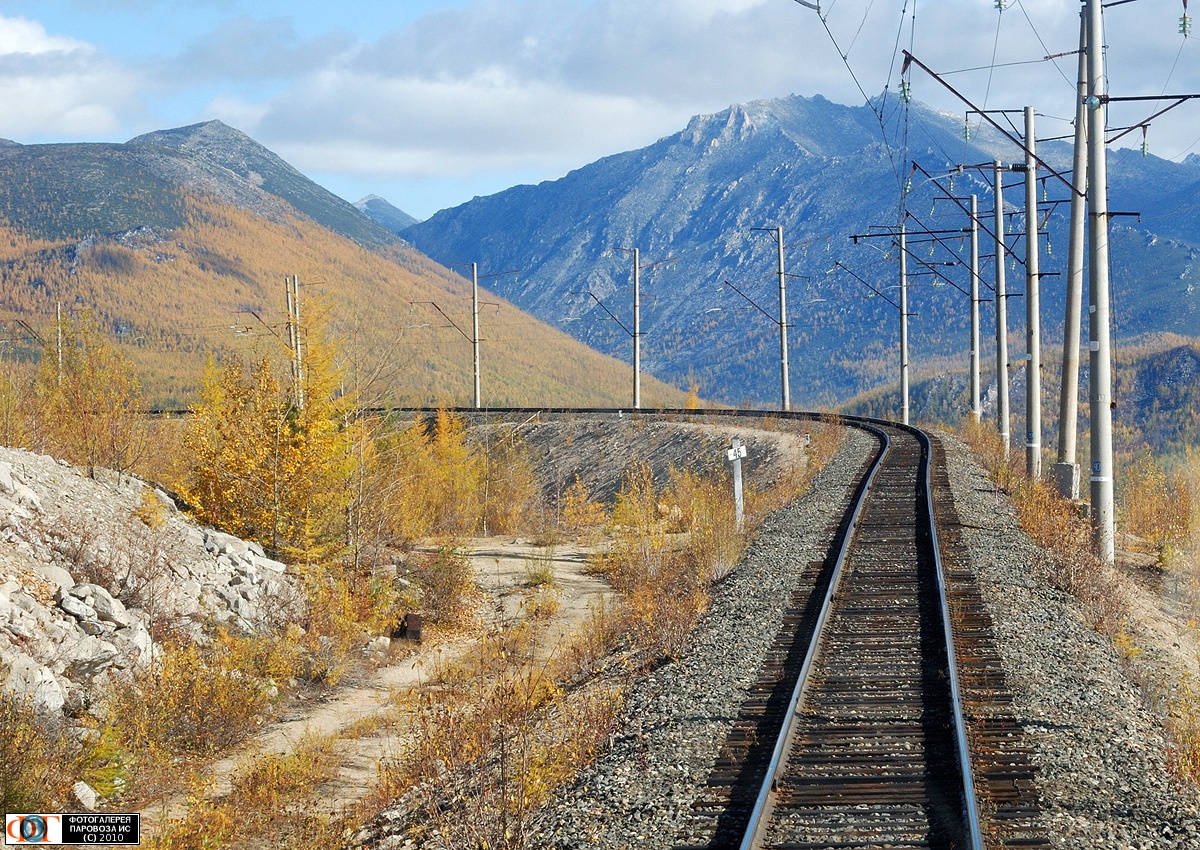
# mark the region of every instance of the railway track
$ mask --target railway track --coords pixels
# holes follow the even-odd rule
[[[1010,710],[1011,699],[991,636],[991,625],[957,535],[958,524],[938,446],[917,429],[871,420],[845,419],[846,424],[872,432],[880,442],[877,455],[863,466],[861,483],[828,530],[829,554],[803,571],[777,639],[716,760],[705,792],[696,803],[697,823],[708,821],[712,829],[678,842],[680,848],[926,848],[1049,847],[1041,821],[1029,748]],[[720,411],[724,417],[759,415],[740,411]],[[812,419],[812,414],[783,414],[783,418]]]
[[[725,742],[696,811],[713,819],[712,833],[685,846],[760,848],[980,848],[993,845],[1039,847],[1049,843],[1040,827],[1033,774],[1019,726],[1003,713],[1010,701],[995,652],[989,652],[990,626],[968,572],[955,562],[956,589],[948,591],[935,518],[957,530],[952,501],[932,495],[933,479],[944,481],[944,466],[933,472],[934,447],[923,433],[893,425],[858,421],[878,437],[880,446],[838,523],[829,529],[830,551],[825,560],[808,565],[762,673]],[[957,657],[966,657],[969,694],[961,693]],[[958,557],[957,534],[952,534],[947,549]],[[979,774],[983,793],[977,795],[975,774]]]

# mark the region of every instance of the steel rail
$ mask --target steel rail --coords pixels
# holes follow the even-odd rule
[[[840,582],[844,562],[850,551],[860,517],[873,481],[890,447],[890,439],[884,430],[872,427],[863,428],[881,440],[881,448],[864,479],[864,483],[857,493],[851,519],[843,538],[826,594],[795,686],[785,713],[786,720],[776,742],[763,784],[751,813],[746,833],[740,845],[740,850],[751,850],[759,846],[775,805],[775,794],[778,776],[791,751],[800,707],[825,624],[832,609],[835,595]]]
[[[952,709],[954,714],[959,764],[963,785],[964,805],[969,845],[972,850],[982,850],[984,845],[979,817],[977,798],[973,778],[960,683],[957,668],[955,647],[951,623],[948,596],[935,518],[932,473],[932,445],[928,435],[918,429],[911,429],[922,445],[923,454],[925,502],[929,519],[929,529],[931,536],[947,655],[947,675],[951,692]]]

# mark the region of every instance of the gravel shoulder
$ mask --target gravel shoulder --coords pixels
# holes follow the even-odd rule
[[[1076,602],[1046,582],[1046,556],[1019,528],[1012,504],[957,439],[943,436],[952,487],[971,561],[995,624],[997,644],[1015,700],[1013,710],[1034,746],[1045,822],[1054,846],[1132,850],[1200,847],[1200,816],[1196,791],[1181,788],[1168,774],[1161,725],[1110,639],[1091,629]],[[534,846],[560,848],[673,848],[687,845],[700,821],[691,808],[779,623],[781,607],[799,564],[820,554],[816,531],[824,526],[839,490],[847,487],[868,446],[866,438],[853,431],[839,455],[816,479],[812,491],[772,517],[742,565],[718,588],[712,608],[698,630],[691,650],[678,662],[661,667],[630,687],[622,731],[607,754],[585,771],[557,803],[540,813]]]
[[[1013,710],[1035,747],[1043,809],[1055,846],[1113,848],[1200,848],[1200,817],[1196,790],[1180,789],[1168,775],[1160,720],[1148,708],[1140,688],[1126,675],[1126,667],[1110,639],[1090,628],[1075,601],[1046,582],[1045,554],[1019,529],[1010,499],[998,490],[958,440],[943,435],[953,493],[976,575],[995,624],[996,641],[1015,700]]]

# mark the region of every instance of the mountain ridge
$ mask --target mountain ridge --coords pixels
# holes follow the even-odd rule
[[[17,360],[36,360],[42,351],[28,329],[51,339],[55,312],[88,311],[137,366],[154,406],[179,407],[194,399],[206,355],[232,353],[283,361],[283,276],[298,273],[306,297],[330,310],[333,333],[354,346],[353,361],[387,376],[372,391],[382,404],[468,404],[471,397],[471,350],[441,313],[461,327],[469,326],[470,285],[317,184],[245,134],[217,121],[141,135],[130,142],[0,146],[0,321],[16,340],[9,350]],[[493,297],[481,324],[485,333],[482,383],[485,403],[523,406],[621,404],[628,398],[628,369]],[[646,377],[646,394],[661,404],[681,403],[684,394]]]
[[[461,256],[468,247],[483,267],[523,268],[520,281],[499,284],[501,295],[602,351],[628,360],[631,347],[628,333],[602,313],[596,298],[630,327],[631,271],[621,249],[639,248],[643,263],[672,263],[643,270],[642,290],[657,297],[642,304],[643,364],[679,387],[697,379],[703,395],[734,404],[771,405],[779,395],[776,246],[767,230],[781,225],[785,230],[793,404],[822,408],[896,380],[897,315],[882,294],[896,285],[896,250],[889,237],[848,240],[849,235],[895,230],[903,190],[912,230],[965,228],[965,217],[950,203],[936,203],[934,186],[909,166],[913,160],[932,173],[954,172],[942,181],[959,198],[976,193],[984,226],[990,228],[991,162],[1023,159],[1009,141],[987,126],[965,132],[962,119],[886,93],[865,106],[850,107],[796,95],[741,105],[691,119],[683,129],[642,148],[605,157],[551,182],[519,186],[445,210],[404,231],[404,238],[437,260]],[[1185,217],[1163,218],[1200,191],[1200,169],[1115,151],[1110,167],[1112,208],[1153,209],[1160,222],[1153,231],[1117,220],[1112,241],[1119,332],[1129,335],[1155,329],[1200,336],[1200,299],[1180,296],[1178,281],[1192,276],[1191,256],[1200,244],[1200,226]],[[914,261],[910,265],[914,364],[919,368],[956,352],[966,362],[967,300]],[[1054,214],[1044,239],[1043,327],[1052,341],[1065,299],[1055,275],[1066,254],[1065,207]],[[1019,182],[1006,186],[1010,249],[1022,256]],[[1070,145],[1052,142],[1039,145],[1039,154],[1057,168],[1070,165]],[[1009,298],[1021,298],[1023,269],[1010,268]],[[1010,304],[1010,331],[1017,334],[1025,323],[1018,299]],[[920,244],[920,260],[952,260],[931,244]],[[892,143],[903,135],[908,157],[902,161]],[[764,311],[757,311],[732,290],[737,287]],[[988,164],[957,171],[957,162]],[[961,279],[965,249],[955,255]],[[851,271],[875,290],[859,285]]]

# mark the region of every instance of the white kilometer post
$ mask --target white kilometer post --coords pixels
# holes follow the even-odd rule
[[[744,522],[744,504],[741,460],[747,456],[747,450],[738,437],[732,437],[731,446],[727,453],[727,459],[733,463],[733,475],[736,521],[739,532],[743,530]]]

